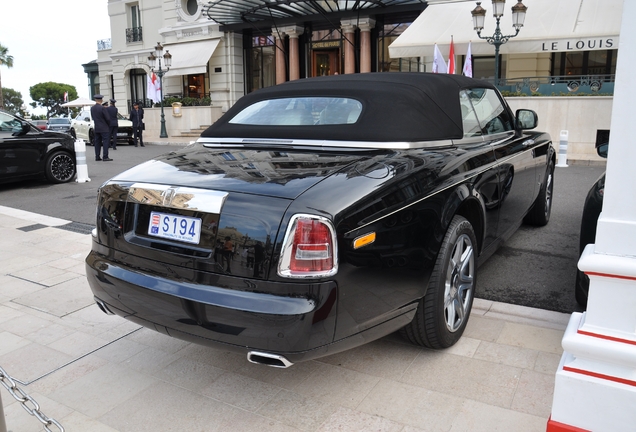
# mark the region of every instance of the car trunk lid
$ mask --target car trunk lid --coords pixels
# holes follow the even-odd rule
[[[181,151],[168,153],[118,175],[102,187],[98,205],[98,242],[126,256],[136,257],[164,264],[165,276],[189,279],[196,278],[197,271],[266,279],[268,275],[269,263],[285,212],[293,199],[325,178],[360,160],[358,155],[300,152],[290,153],[267,150],[225,149],[208,150],[195,145]]]
[[[230,192],[247,193],[289,199],[294,199],[303,192],[328,176],[361,159],[361,155],[353,153],[294,151],[279,149],[237,148],[209,149],[196,144],[179,151],[166,154],[117,175],[113,180],[118,181],[131,181],[154,184],[165,184],[168,178],[171,185]]]

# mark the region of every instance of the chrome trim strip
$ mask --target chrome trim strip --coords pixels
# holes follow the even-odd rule
[[[510,131],[512,132],[507,132],[496,134],[491,135],[487,135],[484,137],[497,138],[498,136],[502,136],[499,139],[488,142],[489,145],[494,146],[498,145],[505,142],[509,141],[512,136],[514,136],[514,131]]]
[[[202,144],[206,147],[222,147],[227,145],[240,146],[254,144],[274,144],[294,146],[305,146],[335,148],[383,149],[392,150],[399,150],[425,148],[429,148],[450,147],[454,145],[453,140],[422,141],[418,142],[380,142],[358,141],[342,141],[320,140],[294,139],[278,139],[256,138],[251,139],[241,138],[222,138],[202,137],[196,141]]]
[[[229,193],[217,191],[186,187],[175,187],[167,185],[142,183],[136,183],[130,186],[128,197],[128,202],[150,205],[180,210],[201,211],[214,214],[220,214],[222,207]]]
[[[497,164],[500,165],[506,163],[507,163],[512,160],[519,157],[524,156],[529,152],[533,152],[535,149],[535,147],[529,148],[524,146],[524,150],[520,152],[517,152],[511,155],[501,159],[497,160]]]

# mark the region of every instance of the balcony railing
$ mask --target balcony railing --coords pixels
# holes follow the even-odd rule
[[[97,43],[97,51],[108,50],[112,48],[111,41],[110,37],[109,39],[98,40]]]
[[[607,75],[593,75],[575,76],[571,75],[561,76],[539,77],[529,77],[510,79],[500,79],[498,87],[500,91],[506,95],[513,95],[528,96],[532,95],[541,96],[591,95],[613,95],[615,79],[615,75],[611,74]]]
[[[126,29],[126,40],[128,43],[135,42],[139,42],[143,41],[142,32],[142,27],[132,27],[134,28],[130,28]]]

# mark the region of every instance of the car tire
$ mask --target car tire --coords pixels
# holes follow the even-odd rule
[[[578,304],[585,310],[587,306],[588,297],[589,293],[589,277],[579,270],[577,272],[575,287],[575,298]]]
[[[88,134],[88,140],[87,144],[89,144],[94,145],[95,139],[94,135],[94,131],[91,129]]]
[[[476,268],[477,264],[476,249],[477,242],[473,227],[469,221],[460,216],[455,216],[451,222],[445,236],[432,273],[425,296],[420,300],[416,313],[411,323],[402,329],[402,334],[413,343],[435,349],[446,348],[455,344],[461,337],[467,324],[472,306],[476,283]]]
[[[46,162],[46,176],[48,180],[54,183],[64,183],[73,179],[76,171],[76,165],[74,160],[69,153],[62,151],[58,151],[49,156]]]
[[[551,213],[554,181],[554,162],[550,161],[548,165],[544,182],[543,182],[539,193],[528,214],[524,217],[524,223],[535,226],[545,226],[549,221]]]

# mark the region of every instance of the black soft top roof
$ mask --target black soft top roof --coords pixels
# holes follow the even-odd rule
[[[483,88],[494,88],[491,84],[459,75],[420,73],[364,73],[302,79],[258,90],[243,97],[214,124],[202,133],[201,137],[238,138],[263,138],[387,142],[414,142],[463,138],[459,93],[461,89],[478,87]],[[263,100],[293,97],[345,97],[359,100],[363,106],[360,116],[355,124],[290,126],[229,124],[229,120],[246,107]]]

